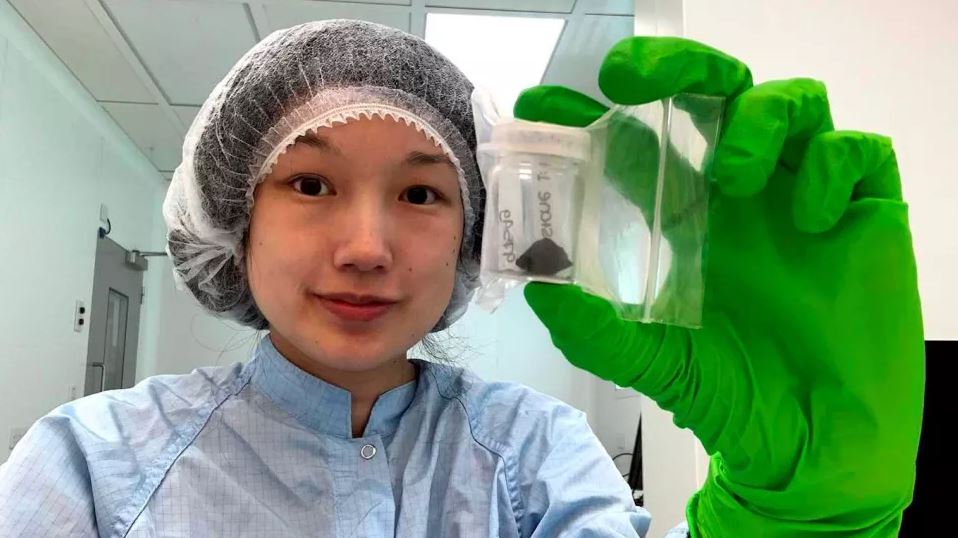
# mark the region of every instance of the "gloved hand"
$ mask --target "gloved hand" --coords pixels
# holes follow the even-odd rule
[[[621,321],[610,304],[575,287],[535,283],[526,286],[525,297],[569,362],[602,378],[640,391],[674,414],[676,425],[690,428],[713,457],[705,486],[689,501],[687,514],[693,537],[896,536],[902,512],[912,498],[924,383],[923,333],[912,244],[895,155],[888,137],[833,129],[824,85],[804,78],[752,85],[750,72],[741,62],[706,46],[683,39],[635,37],[616,44],[600,67],[599,84],[604,94],[615,103],[640,104],[683,92],[728,96],[724,127],[711,169],[712,188],[708,218],[709,243],[702,329]],[[524,119],[579,126],[587,125],[606,112],[602,104],[565,88],[542,86],[525,91],[515,105],[515,115]]]

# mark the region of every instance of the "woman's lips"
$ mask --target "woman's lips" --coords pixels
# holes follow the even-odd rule
[[[357,304],[321,296],[317,296],[321,305],[336,316],[348,321],[371,321],[382,316],[390,310],[396,303],[390,303],[374,302],[362,304]]]

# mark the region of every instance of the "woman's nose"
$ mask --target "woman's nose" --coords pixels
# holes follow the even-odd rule
[[[393,259],[391,243],[389,239],[389,226],[383,208],[375,204],[365,203],[351,208],[337,225],[341,228],[332,234],[339,239],[334,251],[333,262],[337,268],[362,272],[383,271],[391,267]]]

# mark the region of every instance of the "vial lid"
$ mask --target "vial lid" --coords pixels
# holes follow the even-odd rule
[[[570,127],[540,122],[534,122],[509,118],[494,125],[491,132],[490,142],[482,144],[478,148],[480,152],[491,151],[518,153],[528,153],[550,155],[569,158],[587,162],[591,153],[591,138],[588,132],[581,128]]]

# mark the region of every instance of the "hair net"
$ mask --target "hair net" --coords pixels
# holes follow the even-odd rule
[[[484,191],[474,156],[476,143],[470,100],[472,85],[456,66],[419,38],[382,25],[352,20],[332,20],[304,24],[272,33],[243,56],[207,98],[186,135],[181,162],[175,172],[162,209],[168,229],[167,250],[172,259],[177,285],[186,286],[206,309],[260,330],[268,325],[255,303],[246,276],[244,245],[252,210],[254,188],[269,172],[280,155],[307,131],[362,118],[388,117],[416,128],[442,149],[457,167],[464,209],[462,244],[451,301],[433,331],[444,329],[462,315],[477,285]]]

